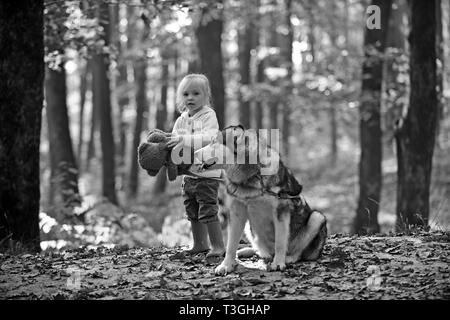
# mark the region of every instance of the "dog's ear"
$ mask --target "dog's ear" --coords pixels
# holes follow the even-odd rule
[[[281,191],[286,193],[291,196],[295,196],[299,195],[302,191],[302,186],[297,180],[287,167],[285,167],[283,163],[280,160],[280,177]]]

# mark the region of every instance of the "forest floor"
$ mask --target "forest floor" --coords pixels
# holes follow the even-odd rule
[[[357,154],[341,155],[337,167],[332,167],[325,161],[290,161],[290,167],[304,187],[304,195],[311,206],[320,210],[326,215],[329,235],[322,257],[318,261],[296,263],[283,272],[267,272],[263,261],[256,258],[242,260],[235,273],[223,277],[214,275],[214,269],[220,261],[207,262],[202,255],[181,259],[172,259],[175,254],[192,243],[189,224],[185,217],[179,181],[168,183],[165,193],[153,194],[154,178],[148,176],[141,169],[139,197],[130,200],[124,193],[119,193],[121,208],[106,202],[96,195],[100,194],[99,178],[93,175],[86,175],[79,180],[84,202],[84,221],[57,221],[50,211],[41,212],[40,220],[42,253],[38,255],[20,254],[0,254],[0,299],[268,299],[450,299],[450,164],[447,159],[450,147],[435,153],[430,199],[430,232],[414,230],[407,234],[395,234],[396,174],[396,160],[388,156],[383,163],[383,187],[378,218],[381,233],[373,236],[350,236],[358,195]],[[292,158],[297,159],[299,155],[293,154]]]
[[[336,234],[330,236],[320,259],[314,262],[300,262],[289,266],[285,271],[270,272],[265,270],[265,263],[255,257],[241,261],[235,272],[226,276],[214,276],[214,269],[218,262],[206,262],[203,254],[188,258],[179,257],[180,247],[130,248],[121,245],[111,249],[102,246],[95,249],[82,248],[58,252],[49,251],[36,255],[16,255],[0,254],[0,299],[171,299],[348,299],[450,299],[450,233],[441,231],[428,232],[418,231],[411,235],[398,234],[356,237]]]

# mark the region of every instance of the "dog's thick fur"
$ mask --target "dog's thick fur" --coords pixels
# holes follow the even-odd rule
[[[233,271],[236,264],[236,252],[247,221],[250,227],[246,235],[251,244],[254,251],[262,258],[273,259],[268,266],[268,270],[284,270],[287,263],[293,263],[300,260],[315,260],[320,256],[327,237],[326,220],[323,214],[310,208],[304,198],[300,195],[302,188],[290,171],[284,165],[277,152],[269,148],[270,154],[273,161],[279,161],[278,165],[274,171],[269,174],[261,175],[262,163],[269,163],[259,155],[257,164],[227,164],[223,161],[211,167],[225,169],[227,195],[221,195],[229,199],[223,199],[223,205],[229,208],[228,237],[226,255],[222,263],[215,269],[215,273],[222,275]],[[222,151],[214,153],[224,156],[232,156],[230,148],[225,147],[227,139],[233,139],[234,147],[241,145],[245,146],[247,161],[249,152],[256,152],[244,137],[245,130],[240,126],[232,126],[223,130],[215,141],[195,154],[204,163],[212,163],[204,154],[211,154],[212,149]],[[248,254],[248,250],[242,254]]]

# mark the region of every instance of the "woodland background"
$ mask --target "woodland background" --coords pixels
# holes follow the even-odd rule
[[[15,34],[27,29],[27,47],[2,46],[2,73],[19,84],[14,91],[2,82],[1,137],[1,246],[12,252],[21,250],[20,244],[31,238],[36,249],[36,233],[42,250],[75,248],[81,245],[173,246],[190,244],[190,229],[184,216],[179,181],[168,182],[163,169],[157,177],[150,177],[137,164],[137,147],[149,129],[157,128],[170,131],[177,116],[174,93],[177,84],[186,73],[202,72],[210,78],[214,105],[221,127],[239,123],[252,128],[280,128],[282,135],[281,155],[304,187],[304,194],[310,204],[326,214],[330,233],[372,234],[399,231],[408,233],[415,228],[448,230],[450,225],[450,117],[449,112],[450,86],[450,22],[450,1],[378,1],[348,0],[331,1],[289,0],[214,1],[57,1],[45,0],[22,6],[21,12],[9,4],[0,4],[0,32]],[[368,5],[379,6],[381,29],[367,29]],[[26,84],[36,84],[37,78],[42,80],[45,96],[39,91],[28,101],[24,97],[33,93]],[[31,191],[29,184],[37,182],[39,191]]]

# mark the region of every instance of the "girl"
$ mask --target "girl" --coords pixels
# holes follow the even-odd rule
[[[193,247],[183,253],[192,254],[209,251],[206,257],[222,257],[225,251],[218,215],[218,192],[221,169],[207,170],[203,176],[201,172],[194,176],[183,176],[182,191],[187,216],[192,228],[193,242]],[[216,136],[219,127],[215,112],[211,107],[211,90],[207,77],[200,74],[189,74],[182,79],[177,89],[176,96],[176,102],[179,109],[182,113],[176,121],[172,133],[172,137],[168,144],[169,148],[181,146],[186,149],[195,151],[210,143],[212,137]],[[209,250],[207,235],[209,235],[211,249]]]

